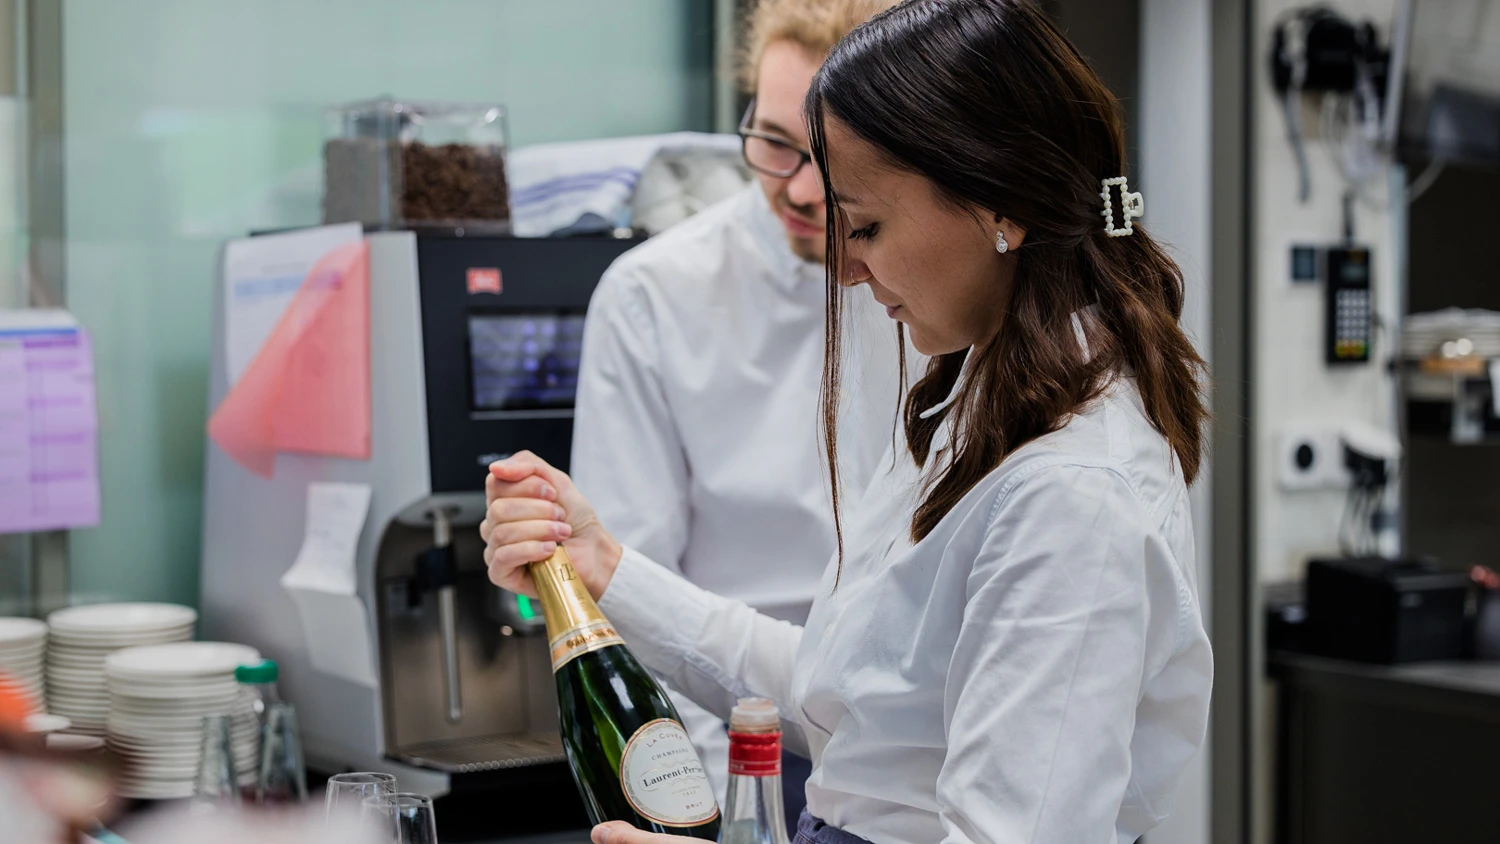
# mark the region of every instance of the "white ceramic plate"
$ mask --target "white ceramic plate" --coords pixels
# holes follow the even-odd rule
[[[60,704],[66,704],[80,706],[97,707],[102,710],[108,710],[108,695],[91,695],[86,693],[69,690],[59,690],[55,688],[48,688],[48,701]]]
[[[72,721],[72,730],[86,728],[91,732],[104,732],[107,724],[107,713],[100,713],[84,709],[53,705],[49,703],[48,711],[52,714],[61,715],[68,718]]]
[[[194,716],[178,718],[145,718],[121,716],[112,712],[109,719],[109,726],[111,733],[119,735],[123,738],[146,739],[162,736],[185,736],[195,739],[200,734],[203,716]],[[252,724],[249,730],[234,725],[231,729],[231,734],[236,737],[252,738],[255,734]]]
[[[13,646],[30,643],[34,641],[45,642],[48,627],[46,623],[35,619],[12,617],[0,618],[0,642],[8,646]]]
[[[239,685],[234,681],[232,671],[185,676],[168,674],[150,675],[131,673],[124,673],[106,668],[104,676],[108,678],[110,685],[115,688],[152,690],[159,689],[176,689],[187,690],[217,688],[225,691],[235,689]]]
[[[193,789],[192,782],[160,784],[154,782],[144,783],[122,780],[119,789],[120,796],[131,799],[150,800],[169,800],[191,798]]]
[[[197,612],[190,607],[159,603],[113,603],[68,608],[56,611],[49,615],[47,622],[51,630],[63,633],[127,633],[179,628],[197,621]]]
[[[67,650],[92,651],[116,649],[122,647],[156,644],[188,640],[192,638],[192,626],[143,633],[118,633],[79,635],[52,633],[50,641],[52,647]]]
[[[242,700],[237,694],[205,691],[189,693],[175,693],[171,696],[150,697],[130,695],[122,695],[116,692],[111,695],[111,706],[122,712],[156,713],[197,711],[206,709],[218,712],[232,710]]]
[[[79,684],[102,685],[104,678],[102,671],[96,670],[64,668],[53,665],[47,672],[48,676],[55,681],[73,682]]]
[[[232,686],[176,687],[163,686],[153,687],[133,687],[123,691],[118,685],[110,684],[109,689],[112,696],[123,707],[149,707],[154,708],[169,705],[175,700],[191,705],[196,705],[208,700],[221,700],[227,703],[243,700],[248,704],[248,699]]]
[[[59,677],[55,675],[48,675],[48,683],[49,693],[53,693],[94,698],[108,699],[108,690],[102,683],[73,680]]]
[[[124,741],[119,737],[110,734],[108,738],[109,746],[124,754],[137,758],[148,758],[164,761],[179,760],[188,764],[196,764],[199,754],[197,743],[187,744],[156,744],[132,743]],[[246,742],[238,742],[232,745],[237,756],[241,753],[249,753],[253,748],[253,744]]]
[[[84,723],[94,724],[102,728],[106,722],[108,714],[107,708],[84,705],[74,705],[67,702],[49,698],[47,702],[47,708],[49,712],[66,716],[74,720],[75,724]]]
[[[105,740],[101,737],[82,735],[69,732],[67,733],[53,733],[48,735],[46,739],[46,746],[50,749],[67,752],[75,752],[96,751],[106,746]]]
[[[110,676],[135,679],[231,675],[239,665],[259,661],[260,655],[256,649],[245,645],[215,642],[183,642],[126,649],[112,654],[106,661],[106,673]]]
[[[108,725],[107,733],[111,742],[127,748],[144,751],[168,750],[188,752],[196,757],[201,741],[201,725],[184,724],[170,730],[157,729],[138,730],[112,722]],[[231,732],[231,740],[237,748],[242,747],[253,748],[257,743],[257,734],[253,732]]]
[[[69,670],[83,670],[99,672],[102,676],[104,665],[104,654],[97,658],[81,658],[59,657],[51,653],[46,660],[47,668],[59,668]]]
[[[195,732],[185,732],[178,734],[141,737],[117,732],[112,728],[108,734],[108,740],[111,745],[131,752],[154,753],[163,754],[184,753],[196,759],[200,746],[200,739]],[[231,737],[232,745],[237,750],[253,750],[255,742],[252,733],[248,736],[242,734]]]
[[[60,707],[66,707],[78,709],[96,709],[101,712],[107,712],[108,708],[107,698],[93,698],[82,696],[72,693],[59,693],[49,690],[48,697],[49,704],[54,704]]]
[[[138,732],[175,731],[188,728],[196,732],[200,727],[204,717],[225,714],[226,708],[219,706],[193,710],[129,711],[111,708],[109,715],[112,724],[118,725],[120,729]]]
[[[45,664],[40,657],[17,660],[10,660],[0,659],[0,670],[10,674],[28,674],[37,673],[43,670]]]
[[[24,722],[26,730],[31,733],[48,734],[67,730],[71,725],[71,721],[63,716],[52,714],[35,714],[27,717]]]

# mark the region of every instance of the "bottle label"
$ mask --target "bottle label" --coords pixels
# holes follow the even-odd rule
[[[607,647],[625,643],[616,631],[606,619],[600,618],[572,628],[555,637],[550,643],[553,668],[555,673],[569,662],[584,654]]]
[[[719,811],[712,786],[686,731],[678,722],[668,719],[659,719],[648,723],[636,731],[626,746],[621,758],[620,779],[626,798],[638,814],[663,826],[676,827],[696,827],[717,817]]]
[[[729,734],[730,739],[728,769],[730,776],[749,776],[756,777],[779,776],[782,772],[781,735],[780,731],[759,733],[740,732],[731,730]]]

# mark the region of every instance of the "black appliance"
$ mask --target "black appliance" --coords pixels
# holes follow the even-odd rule
[[[1467,654],[1467,617],[1471,601],[1471,581],[1465,573],[1441,570],[1429,561],[1375,558],[1315,559],[1308,566],[1306,581],[1306,610],[1307,644],[1320,655],[1357,661],[1385,664],[1462,658]]]

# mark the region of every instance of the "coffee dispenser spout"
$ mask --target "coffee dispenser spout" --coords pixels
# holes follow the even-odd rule
[[[422,592],[431,591],[436,593],[440,636],[446,716],[448,722],[456,724],[462,720],[463,714],[458,657],[455,586],[457,573],[456,559],[452,545],[452,530],[451,515],[446,509],[438,508],[430,512],[433,529],[433,546],[421,555],[417,562],[417,583],[409,594],[417,601]]]

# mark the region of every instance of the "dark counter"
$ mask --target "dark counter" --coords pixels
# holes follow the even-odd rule
[[[1268,673],[1276,683],[1276,841],[1286,844],[1326,844],[1427,841],[1461,844],[1500,841],[1500,811],[1496,811],[1496,778],[1500,765],[1500,662],[1439,662],[1391,666],[1373,665],[1281,652],[1268,657]]]

